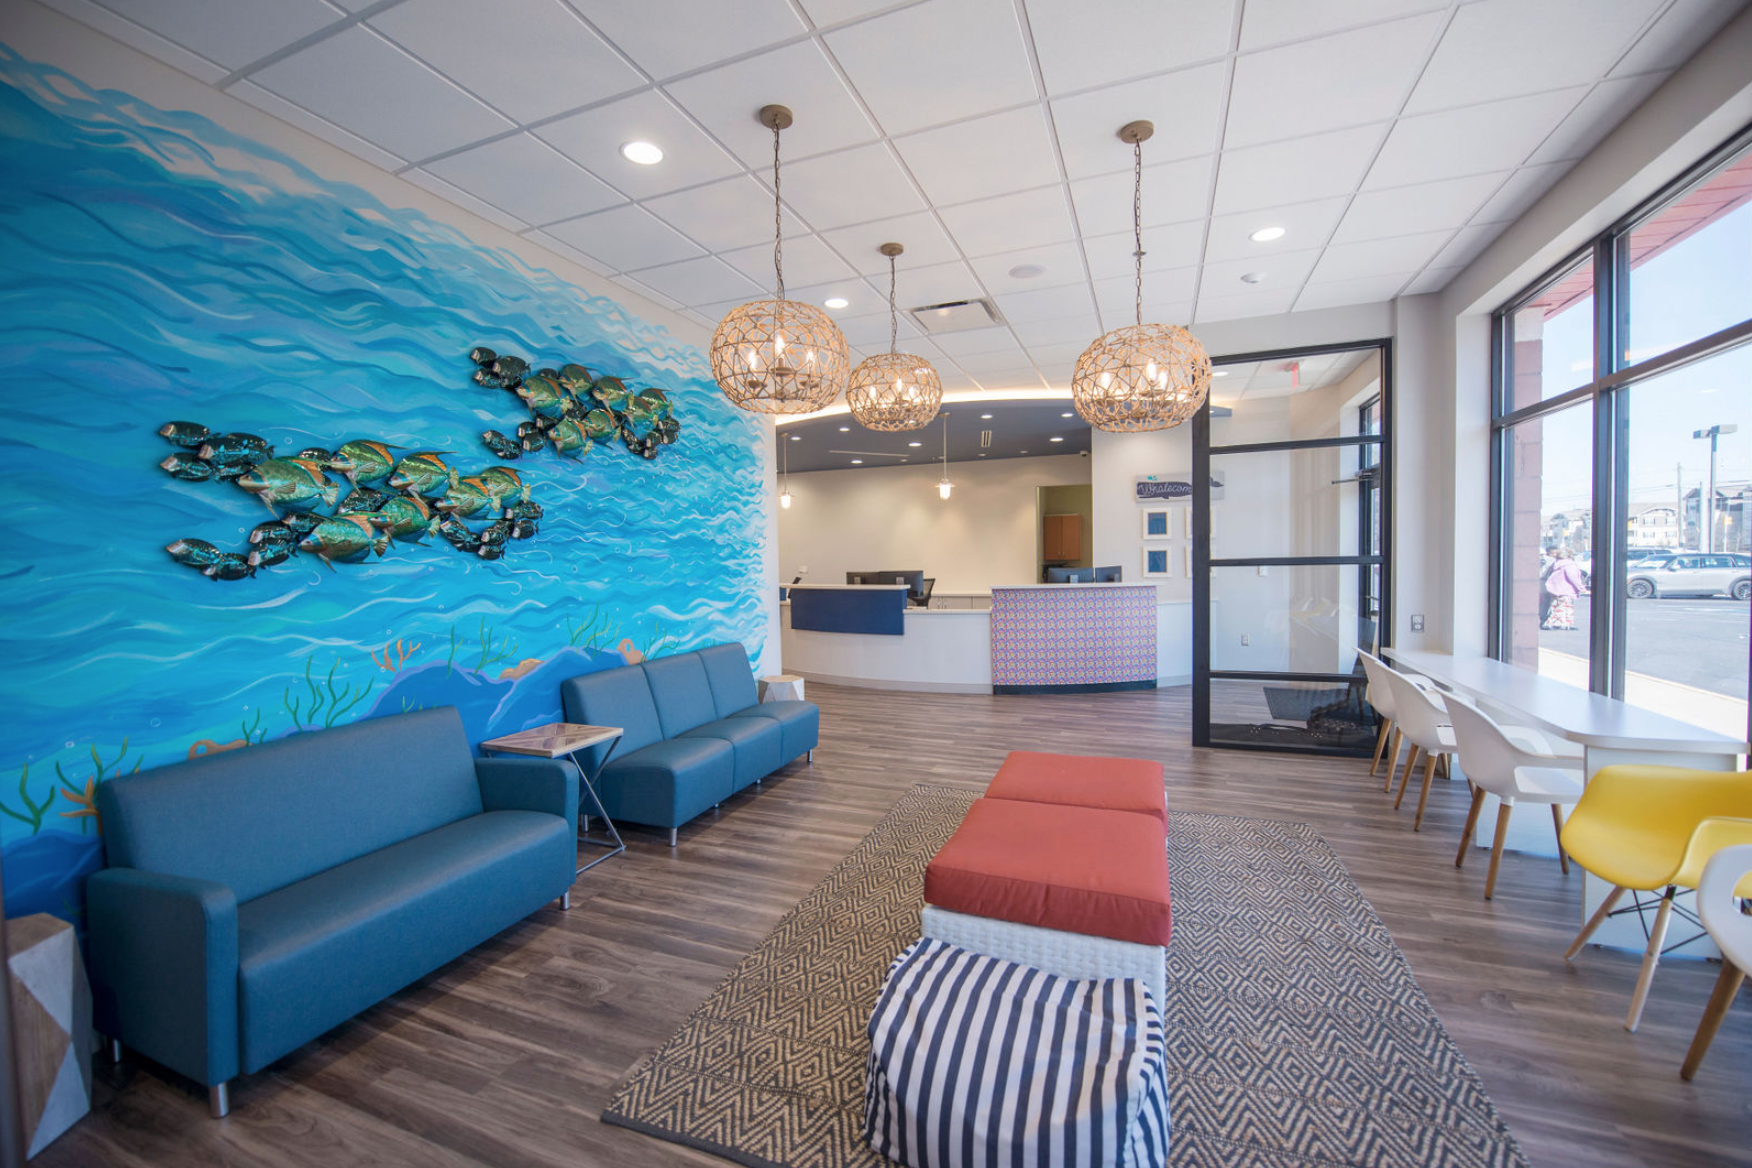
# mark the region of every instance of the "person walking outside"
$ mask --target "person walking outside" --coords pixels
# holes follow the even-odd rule
[[[1575,597],[1587,594],[1587,580],[1568,547],[1557,550],[1556,560],[1545,579],[1544,590],[1551,598],[1551,604],[1542,628],[1554,630],[1575,630]]]

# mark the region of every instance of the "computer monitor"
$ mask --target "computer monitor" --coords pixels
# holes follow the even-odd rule
[[[1046,583],[1053,584],[1076,583],[1093,583],[1095,569],[1087,567],[1047,567],[1046,572]]]
[[[1097,567],[1093,569],[1093,583],[1117,583],[1122,581],[1122,568],[1118,565]]]
[[[851,585],[875,584],[886,582],[878,579],[881,574],[875,571],[847,571],[846,576],[846,584]]]
[[[878,578],[871,582],[883,584],[903,584],[907,586],[909,596],[916,597],[922,595],[924,574],[922,570],[885,570],[875,574]]]

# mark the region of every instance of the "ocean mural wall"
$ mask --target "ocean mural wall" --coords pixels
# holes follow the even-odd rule
[[[0,480],[0,849],[8,916],[44,910],[78,921],[82,878],[102,863],[94,787],[122,773],[354,720],[449,703],[459,707],[472,742],[558,718],[558,683],[568,676],[713,642],[740,640],[756,658],[766,643],[764,428],[715,391],[704,354],[621,307],[413,210],[397,208],[198,115],[155,107],[0,47],[0,441],[6,469]],[[188,571],[165,552],[180,539],[248,550],[250,532],[273,517],[236,483],[185,481],[167,474],[166,422],[192,418],[215,434],[246,433],[288,452],[371,439],[407,452],[450,452],[470,466],[494,461],[481,436],[516,422],[517,398],[477,381],[476,347],[523,356],[534,367],[577,364],[662,393],[682,424],[657,458],[604,444],[578,458],[526,457],[514,465],[542,516],[503,558],[460,553],[443,538],[416,540],[334,571],[316,555],[294,555],[256,573]]]

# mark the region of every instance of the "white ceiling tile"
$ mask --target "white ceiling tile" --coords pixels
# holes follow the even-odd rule
[[[1237,295],[1200,295],[1194,320],[1201,324],[1224,320],[1277,315],[1289,312],[1298,293],[1293,289],[1261,291]]]
[[[646,200],[642,205],[710,251],[723,251],[753,245],[771,239],[773,231],[773,193],[750,176],[737,176],[703,186]],[[806,232],[794,217],[786,214],[783,231],[787,236]]]
[[[989,292],[1020,292],[1075,283],[1086,284],[1087,279],[1081,250],[1074,241],[996,253],[970,260],[973,269]],[[1046,270],[1034,276],[1015,276],[1010,274],[1012,269],[1024,265],[1038,266]]]
[[[1198,268],[1190,267],[1147,273],[1144,280],[1142,309],[1145,320],[1180,319],[1172,310],[1191,301],[1197,284]],[[1130,276],[1101,279],[1092,282],[1097,304],[1109,328],[1133,322],[1136,312],[1135,281]]]
[[[1063,364],[1067,371],[1076,361],[1101,334],[1098,326],[1088,333],[1083,340],[1046,345],[1029,346],[1026,350],[1028,356],[1037,366],[1056,365]]]
[[[827,34],[825,41],[884,130],[892,135],[969,117],[1036,99],[1037,92],[1013,0],[932,0]]]
[[[523,234],[525,238],[561,257],[600,275],[605,276],[614,275],[613,270],[603,263],[541,230],[532,230]]]
[[[660,93],[649,90],[546,124],[534,132],[558,150],[632,198],[642,199],[736,174],[743,169],[740,163],[701,132]],[[650,141],[663,149],[666,156],[654,166],[631,162],[620,154],[621,145],[634,140]]]
[[[1156,134],[1142,145],[1146,166],[1210,154],[1216,149],[1226,89],[1227,69],[1222,64],[1212,64],[1100,89],[1093,92],[1056,99],[1051,104],[1053,122],[1068,177],[1076,179],[1132,170],[1133,148],[1118,138],[1119,129],[1133,120],[1152,120]]]
[[[649,299],[660,306],[672,310],[678,310],[682,307],[681,303],[633,277],[625,275],[611,277],[615,282],[633,292]]]
[[[837,320],[849,344],[859,348],[870,354],[887,351],[891,334],[891,320],[887,312],[883,313]],[[903,314],[897,322],[898,346],[909,346],[921,338],[920,331]]]
[[[1060,177],[1043,111],[1037,107],[1027,107],[897,139],[894,144],[929,198],[937,205],[943,206],[1056,183]]]
[[[1457,267],[1433,268],[1427,269],[1412,280],[1402,294],[1406,296],[1427,294],[1439,291],[1447,285],[1462,269]]]
[[[1016,351],[1018,347],[1016,338],[1008,327],[994,326],[986,328],[938,335],[932,338],[937,347],[958,360],[965,356],[1002,351]]]
[[[1378,303],[1391,300],[1407,282],[1407,276],[1399,274],[1310,284],[1303,289],[1294,304],[1294,311],[1307,311],[1349,305]]]
[[[1406,106],[1407,113],[1423,112],[1588,83],[1605,75],[1664,1],[1658,0],[1482,0],[1459,7]]]
[[[396,172],[406,165],[406,160],[372,143],[245,79],[234,84],[225,91],[253,106],[388,171]]]
[[[104,0],[105,8],[229,70],[238,70],[345,17],[341,10],[323,0]]]
[[[1611,75],[1618,76],[1654,70],[1669,71],[1682,65],[1724,25],[1744,7],[1746,0],[1677,0],[1624,56],[1613,69]]]
[[[987,353],[963,355],[955,358],[956,365],[965,372],[976,377],[989,373],[1014,371],[1032,364],[1029,356],[1019,346]]]
[[[649,267],[702,255],[701,249],[640,206],[624,205],[601,213],[550,225],[545,229],[547,233],[591,256],[608,268],[618,271]]]
[[[1070,315],[1084,315],[1093,311],[1094,305],[1089,285],[1084,281],[1075,284],[996,294],[995,298],[1000,312],[1009,321],[1049,320]]]
[[[921,212],[823,232],[822,237],[860,272],[867,275],[880,274],[885,277],[889,267],[888,259],[880,254],[880,244],[887,242],[901,242],[905,248],[896,265],[902,271],[958,260],[959,256],[953,243],[932,215]]]
[[[1446,8],[1448,0],[1346,0],[1342,3],[1311,3],[1307,0],[1248,0],[1244,10],[1240,45],[1243,51],[1315,37],[1343,29]]]
[[[803,236],[784,241],[783,258],[788,292],[794,284],[798,288],[837,281],[848,283],[857,282],[857,274],[818,238],[813,236]],[[775,279],[773,250],[771,242],[719,254],[721,258],[763,287],[772,285]]]
[[[1570,166],[1566,163],[1552,163],[1540,166],[1529,166],[1512,173],[1471,219],[1476,223],[1507,223],[1519,218]]]
[[[1385,135],[1384,127],[1370,126],[1315,135],[1269,145],[1225,151],[1219,160],[1214,211],[1220,214],[1287,205],[1307,200],[1351,193],[1356,189]]]
[[[511,123],[399,48],[363,26],[354,26],[261,69],[250,77],[254,83],[402,158],[418,161],[513,128]]]
[[[520,232],[527,230],[530,225],[501,209],[422,170],[411,169],[400,174],[401,178],[499,226],[511,231]]]
[[[1205,223],[1198,221],[1147,228],[1143,232],[1143,268],[1145,272],[1198,265],[1204,240]],[[1087,237],[1082,242],[1091,278],[1098,279],[1129,276],[1134,270],[1135,236],[1131,231]]]
[[[1013,390],[1047,388],[1047,383],[1032,366],[1024,366],[1013,369],[989,372],[977,375],[973,379],[980,389],[993,394],[1001,394],[1006,391]],[[1034,451],[1043,454],[1048,451]]]
[[[1576,106],[1587,91],[1583,88],[1571,88],[1397,120],[1363,185],[1369,189],[1392,187],[1519,167]]]
[[[824,27],[863,17],[886,8],[893,7],[897,0],[801,0],[804,10],[817,27]]]
[[[1245,294],[1251,291],[1263,294],[1271,291],[1298,288],[1308,277],[1323,253],[1318,249],[1283,250],[1269,256],[1212,262],[1203,266],[1199,287],[1201,303],[1205,295],[1225,296]],[[1264,278],[1256,284],[1248,284],[1240,277],[1257,272]]]
[[[1097,79],[1133,77],[1220,57],[1229,51],[1235,0],[1027,0],[1027,12],[1045,84],[1050,95],[1085,88]]]
[[[906,269],[899,277],[897,295],[900,307],[903,311],[911,307],[945,303],[958,300],[979,298],[984,294],[974,274],[962,261]],[[866,280],[885,300],[888,286],[885,262],[880,276],[867,276]]]
[[[1558,162],[1578,159],[1586,155],[1651,94],[1665,80],[1667,73],[1656,73],[1606,80],[1596,85],[1569,115],[1529,157],[1531,163]]]
[[[771,289],[762,287],[712,255],[640,270],[631,274],[640,282],[685,305],[691,306],[738,297],[753,299],[771,295]]]
[[[1209,205],[1212,175],[1217,157],[1210,156],[1155,165],[1145,165],[1143,176],[1142,221],[1145,227],[1204,218]],[[1132,229],[1133,174],[1128,171],[1100,177],[1073,181],[1070,186],[1074,209],[1083,234],[1105,234]]]
[[[1103,333],[1099,317],[1093,313],[1086,313],[1011,322],[1012,328],[1024,345],[1030,348],[1053,347],[1071,344],[1085,346]]]
[[[1322,246],[1329,237],[1350,201],[1347,197],[1340,196],[1212,217],[1204,257],[1207,261],[1250,260],[1265,263],[1277,252]],[[1281,227],[1286,232],[1279,240],[1265,243],[1254,242],[1249,236],[1265,227]]]
[[[806,28],[785,0],[737,0],[736,4],[713,0],[587,0],[569,0],[572,5],[639,66],[660,80],[800,35]]]
[[[965,255],[978,256],[996,252],[1073,240],[1077,234],[1064,186],[1055,185],[940,209],[940,215]]]
[[[1236,61],[1223,144],[1230,147],[1250,145],[1392,118],[1397,115],[1446,16],[1430,13],[1242,56]],[[1367,68],[1349,67],[1352,62],[1367,62]]]
[[[519,123],[529,123],[642,86],[644,79],[586,26],[562,0],[493,0],[490,33],[483,35],[479,0],[407,0],[371,18],[368,23],[459,84]]]
[[[111,11],[92,0],[41,0],[45,5],[199,80],[212,84],[221,81],[231,73],[229,69],[195,53],[187,48]]]
[[[1479,255],[1504,229],[1505,224],[1474,224],[1461,229],[1431,260],[1428,266],[1432,268],[1463,268]]]
[[[872,141],[878,135],[817,42],[804,41],[713,69],[664,86],[668,93],[749,167],[769,171],[772,158],[772,131],[758,121],[758,111],[767,104],[782,104],[794,110],[794,123],[782,132],[783,157],[798,159]]]
[[[786,205],[818,231],[891,217],[924,209],[925,203],[886,144],[876,143],[784,166],[781,184]]]
[[[518,134],[448,156],[423,168],[441,179],[531,224],[539,225],[600,210],[626,200],[552,148],[527,134]]]
[[[1453,231],[1441,230],[1388,238],[1330,245],[1325,251],[1310,278],[1311,283],[1361,279],[1396,274],[1407,276],[1422,269],[1452,237]]]
[[[1359,193],[1332,238],[1334,244],[1403,235],[1432,230],[1457,228],[1469,221],[1502,184],[1510,172],[1496,172],[1403,187]]]
[[[837,321],[887,312],[886,286],[879,292],[863,279],[853,276],[810,285],[794,286],[792,282],[787,281],[786,294],[787,298],[823,307],[830,317]],[[849,302],[843,309],[826,309],[824,301],[833,297],[841,297]],[[763,278],[757,278],[757,283],[770,284],[772,280],[770,261],[770,248],[767,248],[768,265]],[[900,294],[903,305],[905,300],[903,283]],[[787,256],[791,249],[787,244]],[[787,269],[791,265],[787,258]]]

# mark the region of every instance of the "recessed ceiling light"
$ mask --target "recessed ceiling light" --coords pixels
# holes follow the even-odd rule
[[[986,413],[981,415],[982,420],[990,420],[994,417],[991,413]]]
[[[1029,451],[1025,449],[1018,452],[1021,454],[1027,454],[1030,452]]]
[[[1265,277],[1265,273],[1256,271],[1246,273],[1240,276],[1240,281],[1252,285],[1256,285],[1262,282]]]
[[[838,427],[839,432],[849,432],[850,428],[851,427],[845,426]]]
[[[982,457],[982,458],[987,456],[987,454],[983,452],[982,452],[978,454],[978,457]]]
[[[832,309],[843,309],[849,306],[849,300],[843,297],[830,297],[823,302],[825,307]]]
[[[1229,375],[1229,371],[1220,369],[1216,370],[1213,370],[1212,377],[1224,377]]]
[[[1255,231],[1248,237],[1253,241],[1259,243],[1270,242],[1280,239],[1286,234],[1286,230],[1280,226],[1268,226]]]
[[[908,443],[909,447],[919,447],[923,444],[919,441],[911,441]]]
[[[654,165],[663,159],[664,153],[660,147],[653,143],[641,140],[635,140],[622,145],[620,149],[624,158],[638,165]]]
[[[851,462],[852,465],[861,465],[863,461],[862,459],[852,459]]]
[[[801,440],[801,435],[790,435],[789,437],[791,441],[797,441]]]
[[[1061,413],[1061,417],[1066,418],[1070,418],[1074,416],[1074,412],[1069,411]]]
[[[1049,442],[1058,443],[1064,441],[1063,437],[1059,436],[1053,436],[1049,438]]]
[[[1036,263],[1024,263],[1010,268],[1008,274],[1014,279],[1032,279],[1045,274],[1047,270],[1046,266]]]

